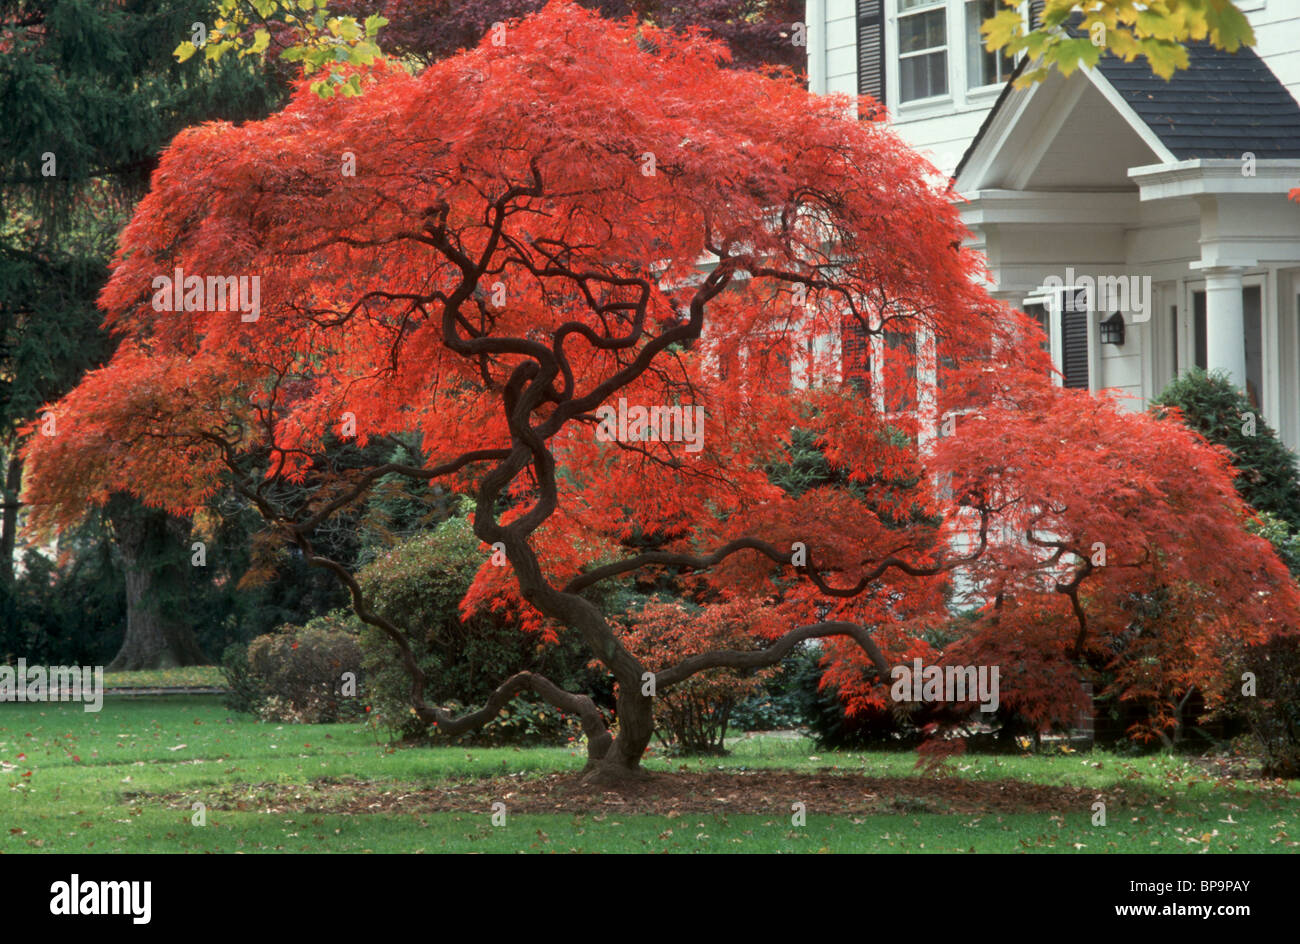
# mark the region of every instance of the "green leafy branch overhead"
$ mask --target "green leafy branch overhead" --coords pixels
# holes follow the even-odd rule
[[[202,50],[207,61],[215,62],[228,53],[241,57],[265,54],[275,42],[282,60],[302,62],[305,75],[325,73],[310,86],[321,97],[328,98],[336,94],[350,96],[360,94],[360,77],[355,74],[344,76],[342,66],[370,64],[382,53],[376,40],[378,30],[389,21],[377,14],[360,21],[353,17],[333,15],[327,9],[328,0],[217,0],[217,15],[212,24],[196,23],[191,38],[180,43],[173,52],[178,61],[184,62]]]
[[[1054,67],[1066,76],[1080,66],[1094,67],[1104,51],[1129,62],[1144,56],[1153,73],[1167,80],[1178,70],[1188,68],[1189,60],[1185,42],[1206,40],[1219,49],[1234,52],[1242,45],[1254,45],[1254,31],[1244,14],[1229,0],[1046,0],[1038,28],[1027,30],[1019,0],[1002,0],[1006,5],[980,27],[989,51],[1003,50],[1010,55],[1025,53],[1031,62],[1017,81],[1017,87],[1025,87],[1046,77]]]

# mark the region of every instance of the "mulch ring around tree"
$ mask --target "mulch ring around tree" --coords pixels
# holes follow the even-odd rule
[[[816,773],[777,771],[655,773],[652,778],[611,787],[585,784],[579,774],[519,775],[448,781],[435,787],[324,778],[308,785],[240,784],[154,797],[186,810],[198,799],[211,810],[349,814],[385,813],[486,812],[499,800],[513,813],[605,813],[661,815],[716,813],[789,816],[792,803],[802,802],[810,812],[848,816],[885,813],[1056,813],[1070,809],[1088,811],[1095,800],[1104,799],[1108,805],[1123,805],[1123,798],[1091,790],[1004,780],[972,780],[949,777],[870,777],[827,769]]]

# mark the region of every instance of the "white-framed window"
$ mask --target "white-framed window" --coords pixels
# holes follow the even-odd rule
[[[1010,77],[1020,57],[985,51],[980,25],[1004,9],[1001,0],[856,0],[857,91],[894,108],[901,106],[913,115],[929,117],[946,107],[964,108],[971,102],[986,108],[988,100]],[[1015,8],[1028,23],[1041,0],[1020,0]]]
[[[947,95],[949,91],[948,70],[947,0],[897,0],[897,20],[899,84],[899,103]]]
[[[966,61],[967,87],[971,89],[1000,85],[1006,82],[1015,66],[1015,58],[1002,51],[990,52],[985,49],[985,43],[980,31],[981,25],[1003,8],[1001,0],[964,0],[964,26],[966,42]]]
[[[1088,291],[1082,287],[1069,286],[1061,288],[1041,287],[1025,298],[1020,309],[1037,321],[1048,337],[1048,347],[1054,364],[1061,374],[1056,382],[1062,386],[1081,389],[1096,389],[1099,356],[1094,339],[1096,331],[1096,313],[1088,309]]]

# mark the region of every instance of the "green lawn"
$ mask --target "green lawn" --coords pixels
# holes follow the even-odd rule
[[[675,816],[619,815],[608,808],[587,814],[510,814],[504,826],[493,826],[487,804],[481,812],[303,813],[291,807],[296,787],[308,788],[321,778],[362,782],[359,793],[427,789],[457,778],[580,770],[585,757],[566,748],[390,748],[365,725],[269,725],[227,712],[215,697],[109,699],[100,713],[87,713],[77,704],[0,704],[0,780],[7,792],[0,803],[0,852],[351,851],[577,851],[852,852],[871,851],[1294,852],[1300,844],[1300,782],[1281,787],[1212,779],[1188,761],[1161,756],[1132,759],[1101,753],[1029,757],[969,756],[951,762],[952,775],[979,780],[1018,780],[1107,791],[1124,797],[1124,806],[1108,808],[1108,826],[1094,827],[1088,808],[1002,815],[899,811],[855,817],[818,814],[815,796],[807,798],[807,825],[791,826],[790,797],[774,797],[771,815],[680,814]],[[859,771],[873,777],[915,777],[913,754],[816,752],[805,740],[753,738],[739,741],[728,758],[688,761],[651,758],[647,767],[659,771],[779,768],[800,771]],[[192,826],[189,799],[209,797],[206,826]],[[218,808],[245,790],[249,800],[239,809]],[[269,790],[290,804],[265,804]]]

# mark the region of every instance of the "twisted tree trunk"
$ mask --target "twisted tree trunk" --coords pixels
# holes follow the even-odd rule
[[[639,688],[628,691],[621,690],[616,703],[619,731],[606,752],[600,757],[589,757],[584,779],[593,784],[614,783],[647,777],[647,773],[641,766],[641,761],[653,735],[653,698],[641,695]]]

